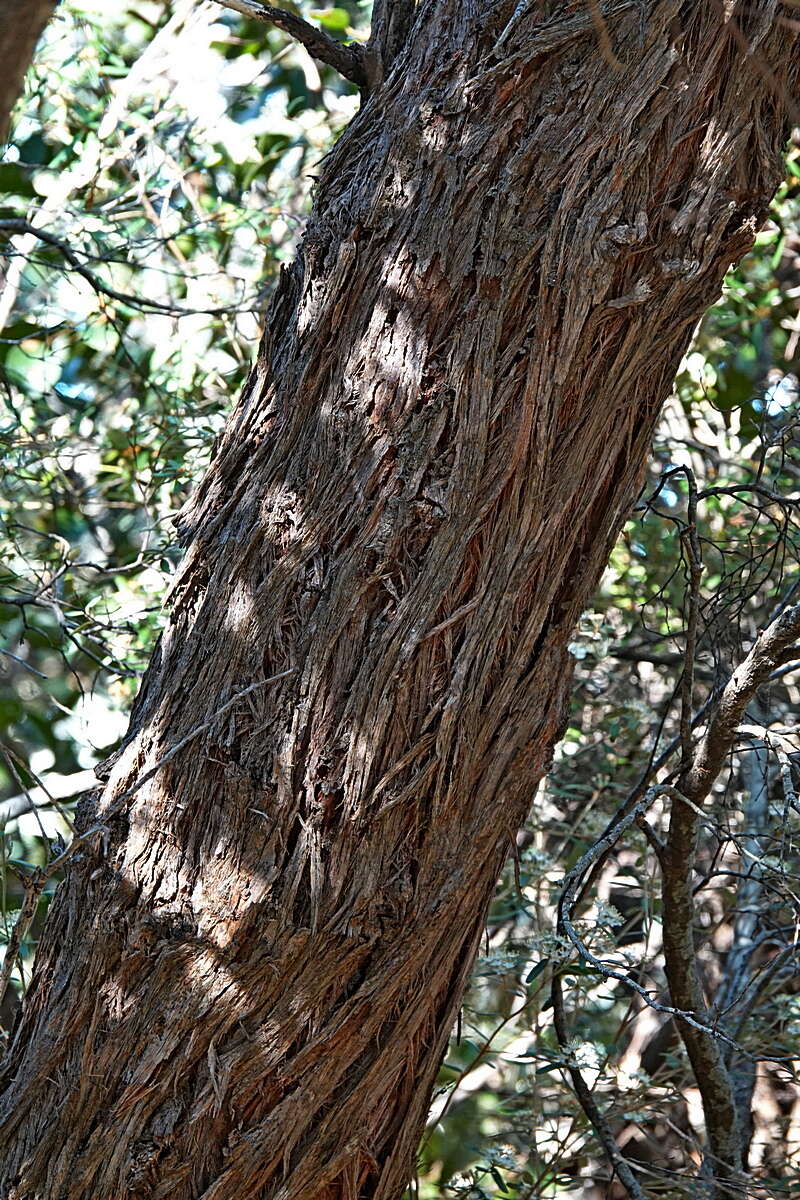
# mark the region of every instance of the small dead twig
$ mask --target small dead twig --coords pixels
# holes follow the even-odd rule
[[[207,719],[184,736],[143,775],[125,790],[113,799],[103,811],[104,820],[117,814],[125,801],[131,797],[147,783],[191,741],[209,728],[239,700],[260,688],[284,678],[296,672],[297,668],[290,668],[285,671],[250,685],[236,693]]]

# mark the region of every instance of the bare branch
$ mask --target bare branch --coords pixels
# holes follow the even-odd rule
[[[136,793],[185,747],[191,741],[209,728],[240,699],[261,688],[295,673],[298,668],[289,669],[255,683],[237,692],[206,720],[192,729],[172,747],[147,771],[119,795],[113,798],[102,814],[105,819],[118,813],[124,802]]]
[[[216,0],[221,6],[244,15],[273,25],[304,46],[313,58],[330,66],[359,87],[366,88],[368,82],[365,67],[364,47],[356,45],[346,45],[336,40],[322,30],[310,24],[300,17],[285,10],[262,3],[258,0]]]
[[[21,948],[35,915],[39,900],[47,883],[83,845],[92,839],[105,837],[107,832],[104,826],[96,825],[80,835],[75,837],[68,848],[51,860],[45,868],[35,868],[29,872],[14,871],[24,888],[24,900],[9,937],[0,974],[0,1005],[4,999],[12,973],[19,957]]]
[[[688,564],[689,576],[687,625],[681,696],[680,726],[682,751],[681,768],[686,771],[691,760],[692,748],[692,705],[695,665],[700,608],[700,585],[703,569],[702,554],[697,529],[697,511],[698,495],[694,474],[689,468],[685,468],[688,490],[687,526],[682,532]]]
[[[627,1159],[618,1146],[612,1130],[600,1109],[572,1055],[567,1060],[566,1068],[581,1106],[594,1129],[609,1161],[632,1200],[648,1200],[638,1182]],[[561,1049],[568,1053],[569,1047],[569,1038],[560,977],[556,974],[553,978],[551,993],[555,1031]]]
[[[37,785],[27,790],[0,802],[0,828],[8,822],[37,808],[52,807],[58,806],[59,802],[67,800],[97,786],[97,779],[93,770],[87,769],[68,775],[62,775],[55,773],[37,779]]]
[[[733,745],[742,718],[749,703],[757,691],[770,677],[772,673],[784,660],[785,653],[800,636],[800,603],[786,609],[759,636],[747,656],[736,669],[723,691],[715,714],[695,753],[692,763],[682,782],[680,790],[696,804],[702,804]]]
[[[87,281],[96,293],[139,310],[158,312],[177,317],[191,315],[203,315],[220,316],[240,311],[235,305],[207,309],[185,308],[120,292],[107,284],[84,264],[72,248],[64,239],[21,218],[1,218],[0,223],[0,232],[31,235],[60,253],[74,271]],[[18,600],[2,598],[4,603],[36,602],[25,598]]]
[[[734,744],[745,711],[760,686],[766,682],[800,634],[800,604],[785,608],[758,638],[721,693],[717,708],[688,765],[683,763],[678,789],[688,803],[673,803],[666,849],[662,859],[664,919],[663,924],[665,968],[673,1005],[682,1012],[677,1021],[702,1097],[712,1155],[723,1164],[729,1178],[735,1178],[741,1166],[745,1142],[731,1077],[718,1040],[710,1037],[684,1014],[688,1011],[698,1015],[701,1025],[706,1008],[697,969],[693,930],[694,910],[692,879],[703,803]]]
[[[19,875],[25,891],[25,899],[9,939],[0,976],[0,1004],[4,996],[22,944],[35,914],[39,898],[48,880],[67,863],[77,850],[93,837],[107,838],[107,825],[97,824],[74,838],[67,849],[51,861],[45,869],[36,868],[31,872]],[[209,728],[240,699],[258,689],[295,673],[296,667],[255,683],[237,692],[205,721],[194,728],[179,741],[133,784],[112,800],[102,815],[105,819],[118,813],[123,804],[182,750],[190,741]]]
[[[573,925],[571,916],[578,899],[580,884],[586,873],[619,839],[632,824],[643,822],[645,812],[659,796],[663,795],[702,816],[702,812],[675,788],[667,785],[655,785],[647,790],[645,796],[606,833],[591,846],[564,878],[557,908],[558,914],[557,931],[568,938],[581,957],[605,977],[622,983],[633,991],[654,1011],[679,1019],[698,1031],[714,1038],[754,1061],[795,1061],[798,1056],[764,1056],[750,1055],[721,1029],[698,1018],[694,1011],[656,1002],[647,990],[630,976],[630,972],[604,962],[591,952]]]
[[[0,59],[3,64],[3,71],[0,77],[0,144],[7,141],[9,115],[22,89],[25,73],[31,62],[38,39],[57,6],[57,0],[28,0],[22,5],[13,0],[0,0]]]

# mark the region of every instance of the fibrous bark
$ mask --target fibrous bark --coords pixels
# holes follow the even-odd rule
[[[697,318],[718,294],[724,270],[750,246],[777,180],[797,57],[774,0],[752,0],[736,14],[706,1],[608,5],[604,18],[620,72],[597,47],[597,6],[424,0],[404,48],[326,161],[298,261],[282,275],[256,364],[208,474],[180,520],[188,551],[173,589],[170,619],[135,706],[129,736],[90,821],[107,819],[109,850],[75,860],[54,903],[3,1077],[1,1194],[19,1200],[135,1196],[245,1200],[388,1200],[401,1194],[498,870],[561,730],[569,673],[568,639],[638,487],[656,417]],[[239,692],[264,679],[120,805],[115,799]]]

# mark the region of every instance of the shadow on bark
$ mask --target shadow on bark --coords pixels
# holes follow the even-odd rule
[[[570,670],[566,644],[637,490],[656,416],[697,318],[716,295],[726,266],[749,248],[775,182],[786,117],[774,95],[749,76],[746,116],[735,50],[706,6],[655,5],[646,41],[630,5],[614,25],[622,75],[595,53],[588,13],[562,14],[508,32],[508,4],[477,17],[443,3],[423,8],[408,50],[327,158],[299,260],[283,275],[253,374],[179,529],[189,549],[172,591],[172,612],[96,814],[100,821],[121,792],[248,684],[294,672],[251,693],[155,776],[110,823],[109,854],[75,863],[51,910],[27,1004],[4,1072],[1,1182],[16,1200],[124,1196],[297,1200],[390,1200],[402,1192],[498,871],[561,730]],[[772,2],[759,0],[748,28],[778,63],[788,34],[771,29]]]

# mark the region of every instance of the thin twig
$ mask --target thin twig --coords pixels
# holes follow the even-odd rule
[[[724,1165],[726,1177],[735,1180],[741,1167],[743,1145],[733,1084],[719,1043],[736,1047],[732,1039],[688,1014],[701,1014],[706,1010],[697,966],[694,937],[694,903],[692,879],[704,802],[730,753],[749,703],[769,677],[800,633],[800,604],[786,608],[758,637],[723,689],[716,710],[688,763],[684,760],[676,792],[686,803],[673,802],[666,848],[662,860],[663,933],[666,976],[681,1036],[687,1049],[702,1098],[712,1157]]]
[[[553,977],[551,991],[555,1032],[561,1049],[568,1055],[565,1066],[579,1101],[598,1138],[609,1161],[632,1200],[648,1200],[638,1182],[627,1159],[618,1146],[612,1130],[594,1098],[573,1056],[569,1054],[569,1038],[560,976],[556,973]]]
[[[62,238],[21,218],[1,218],[0,231],[10,234],[27,234],[56,249],[75,272],[87,281],[96,293],[135,309],[158,312],[175,317],[200,315],[221,316],[239,312],[240,308],[232,305],[207,309],[182,307],[120,292],[106,283],[82,262],[70,245]],[[7,604],[16,602],[12,600],[6,600]]]
[[[581,882],[591,867],[615,845],[626,830],[644,818],[644,814],[661,794],[695,812],[703,813],[676,788],[666,785],[656,785],[648,789],[644,797],[609,830],[593,844],[564,877],[557,907],[557,933],[566,936],[581,956],[603,976],[620,982],[635,992],[654,1011],[679,1019],[699,1031],[733,1048],[755,1061],[784,1062],[795,1062],[800,1055],[786,1056],[750,1055],[723,1031],[698,1019],[694,1011],[656,1002],[647,990],[630,977],[630,973],[621,971],[601,961],[588,948],[577,932],[571,920],[573,910],[578,900]],[[566,968],[561,973],[569,974]]]
[[[39,898],[48,880],[69,861],[78,849],[93,837],[100,836],[105,840],[109,834],[106,823],[99,823],[74,838],[69,847],[43,869],[37,868],[25,875],[19,875],[25,891],[25,900],[10,936],[0,976],[0,1000],[1,1004],[22,943],[34,917]],[[265,686],[295,673],[297,668],[290,669],[250,685],[236,693],[207,719],[179,740],[156,764],[112,801],[101,814],[103,822],[118,813],[124,802],[136,793],[192,740],[211,726],[240,699]]]
[[[24,888],[25,898],[9,937],[0,974],[0,1005],[2,1005],[14,967],[18,961],[22,945],[36,913],[39,899],[47,883],[69,860],[75,853],[92,838],[103,838],[108,834],[104,825],[95,825],[84,833],[75,837],[68,848],[49,862],[46,868],[35,868],[27,873],[14,871]]]

